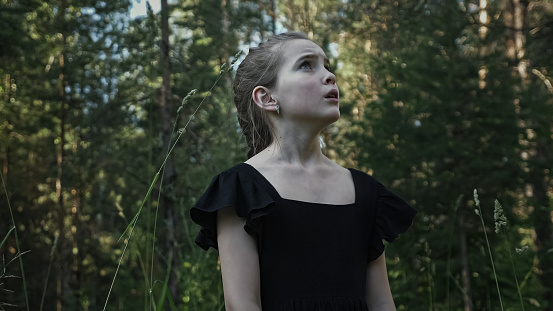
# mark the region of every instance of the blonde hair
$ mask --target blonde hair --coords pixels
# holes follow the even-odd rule
[[[283,47],[286,42],[299,39],[310,40],[305,34],[297,32],[289,32],[273,36],[267,42],[261,43],[258,47],[250,48],[249,53],[238,67],[233,87],[234,91],[234,100],[237,110],[238,119],[242,132],[245,136],[248,148],[247,157],[250,158],[264,149],[272,143],[274,138],[274,130],[265,110],[258,107],[254,102],[252,97],[252,93],[255,87],[262,86],[272,90],[277,84],[279,68],[282,62]]]

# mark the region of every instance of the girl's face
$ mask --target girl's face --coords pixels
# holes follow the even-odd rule
[[[303,121],[310,120],[324,122],[324,126],[336,121],[340,117],[339,106],[339,94],[335,75],[329,71],[329,63],[322,49],[314,43],[308,40],[297,39],[285,43],[281,66],[278,75],[277,85],[272,92],[272,97],[276,99],[281,108],[282,118],[289,118]]]

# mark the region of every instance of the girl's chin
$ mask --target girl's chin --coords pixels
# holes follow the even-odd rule
[[[339,110],[331,114],[330,112],[328,115],[326,115],[324,119],[327,124],[327,126],[330,125],[339,120],[340,116],[340,114]]]
[[[340,111],[337,106],[336,109],[333,111],[332,112],[329,116],[329,118],[334,119],[332,122],[336,122],[340,117]]]
[[[335,107],[327,107],[327,109],[321,109],[314,113],[313,112],[301,113],[296,114],[292,118],[305,125],[306,122],[313,122],[319,124],[322,122],[327,123],[326,125],[329,125],[339,120],[340,116],[340,111],[337,106]]]

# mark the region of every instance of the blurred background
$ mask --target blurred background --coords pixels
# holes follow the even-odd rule
[[[217,251],[203,251],[193,243],[198,228],[187,215],[214,175],[246,159],[245,143],[238,126],[231,88],[234,69],[249,49],[273,34],[291,30],[305,32],[326,51],[338,80],[342,118],[323,133],[326,154],[343,166],[364,170],[407,200],[420,211],[408,233],[386,247],[390,283],[398,310],[553,310],[553,0],[257,0],[155,0],[150,3],[125,0],[0,0],[0,170],[3,184],[0,193],[0,310],[224,310]]]

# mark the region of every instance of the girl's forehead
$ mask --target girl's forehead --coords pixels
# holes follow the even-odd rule
[[[292,60],[307,55],[315,55],[319,56],[324,59],[326,59],[324,52],[321,47],[309,40],[301,39],[298,39],[287,42],[284,51],[284,59],[288,60]]]

